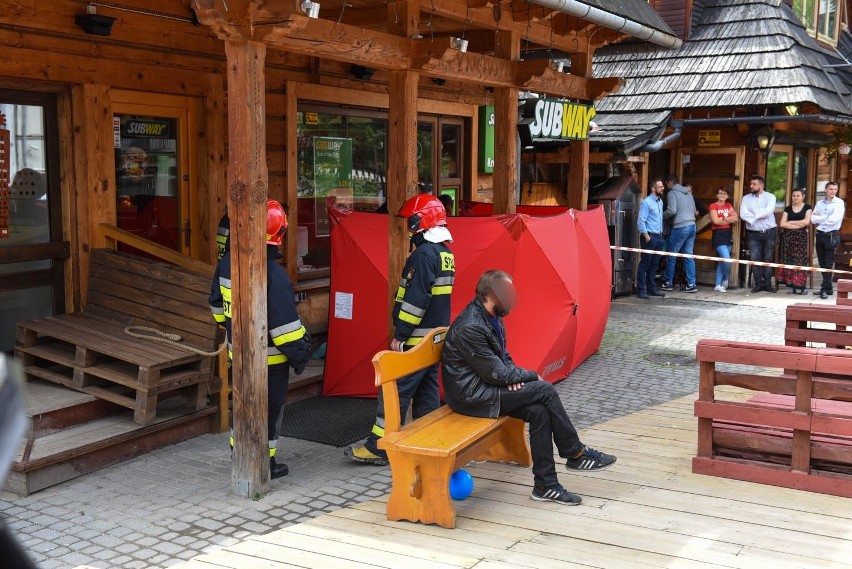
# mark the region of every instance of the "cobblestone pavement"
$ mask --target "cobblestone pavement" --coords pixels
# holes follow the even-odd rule
[[[25,498],[0,493],[0,514],[42,569],[80,566],[141,568],[166,567],[253,534],[261,534],[387,493],[390,480],[388,468],[347,465],[340,449],[288,438],[278,443],[292,474],[272,483],[272,492],[257,502],[230,496],[230,460],[226,435],[206,435],[91,474]],[[667,366],[646,359],[653,353],[693,356],[696,340],[707,337],[778,343],[783,339],[784,306],[798,297],[783,295],[710,294],[694,295],[675,293],[664,299],[641,300],[629,296],[614,301],[601,349],[556,388],[578,429],[697,391],[697,365]]]

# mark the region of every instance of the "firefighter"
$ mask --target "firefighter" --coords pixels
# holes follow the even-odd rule
[[[217,261],[221,261],[224,256],[229,250],[230,223],[227,209],[227,205],[224,214],[220,220],[217,227],[216,233]]]
[[[285,211],[277,201],[270,199],[267,204],[266,238],[267,250],[267,311],[268,339],[267,353],[268,375],[268,442],[271,478],[281,478],[289,473],[288,465],[276,461],[276,451],[278,435],[277,426],[280,413],[285,403],[288,389],[290,368],[297,376],[303,372],[309,358],[310,338],[297,313],[293,287],[287,274],[276,260],[281,257],[278,250],[283,241],[287,226],[287,217]],[[229,359],[232,355],[231,302],[232,298],[231,281],[231,252],[226,252],[217,267],[212,284],[209,302],[214,319],[226,327]],[[233,428],[230,443],[233,449]]]
[[[398,215],[405,218],[414,249],[404,267],[393,310],[394,337],[389,348],[395,351],[404,351],[416,346],[432,328],[450,325],[450,297],[454,281],[455,267],[453,252],[445,245],[453,240],[446,226],[446,212],[441,202],[434,195],[418,194],[404,204]],[[440,407],[438,379],[438,364],[398,380],[400,416],[405,418],[410,402],[414,420]],[[354,462],[378,465],[387,465],[387,454],[376,446],[379,438],[384,435],[384,409],[382,391],[378,391],[377,419],[371,433],[361,447],[346,447],[344,454]]]

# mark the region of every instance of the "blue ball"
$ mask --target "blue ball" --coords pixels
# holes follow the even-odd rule
[[[463,469],[460,469],[452,474],[449,480],[449,492],[452,499],[457,500],[464,500],[471,494],[474,488],[474,480],[470,473]]]

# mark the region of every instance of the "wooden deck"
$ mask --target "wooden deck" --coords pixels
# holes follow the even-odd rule
[[[560,467],[562,484],[585,498],[581,507],[567,507],[528,499],[532,477],[528,469],[495,464],[482,464],[468,468],[477,480],[473,496],[457,505],[458,526],[455,530],[386,520],[383,499],[366,502],[198,557],[179,567],[191,569],[298,567],[323,569],[377,567],[410,569],[464,567],[483,569],[592,567],[609,569],[658,567],[677,568],[848,568],[852,559],[852,500],[848,499],[692,474],[691,461],[696,449],[696,421],[692,415],[693,395],[589,428],[582,433],[583,441],[619,455],[619,462],[608,471],[592,474],[567,474]]]

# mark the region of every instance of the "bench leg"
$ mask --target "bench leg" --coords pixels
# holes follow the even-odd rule
[[[208,396],[208,381],[202,381],[190,387],[187,398],[190,408],[196,411],[203,409],[207,406]]]
[[[19,326],[16,327],[16,345],[23,348],[35,346],[38,342],[38,338],[37,333],[29,329]],[[21,360],[24,367],[35,365],[35,356],[16,350],[15,355]]]
[[[134,410],[134,421],[143,426],[148,424],[156,417],[156,408],[158,396],[157,384],[159,383],[160,370],[156,369],[148,369],[140,367],[138,374],[138,384],[136,395]]]
[[[387,505],[387,519],[393,521],[404,520],[429,524],[433,523],[450,529],[455,527],[455,513],[453,504],[449,494],[449,479],[454,467],[453,461],[448,458],[438,458],[420,457],[392,451],[387,451],[392,474],[392,489]]]
[[[525,430],[525,424],[521,419],[510,418],[501,429],[500,441],[475,460],[493,462],[514,463],[526,467],[533,464]]]

